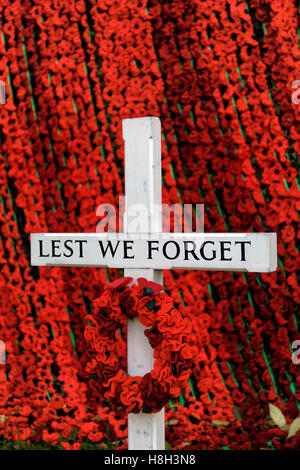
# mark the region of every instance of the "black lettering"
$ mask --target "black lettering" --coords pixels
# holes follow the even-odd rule
[[[113,258],[114,258],[115,255],[120,242],[119,240],[113,250],[112,242],[111,241],[107,241],[107,245],[105,250],[103,246],[103,241],[101,240],[99,240],[99,244],[102,254],[103,258],[105,257],[108,250],[109,249]]]
[[[237,241],[236,240],[235,245],[237,244],[241,244],[241,261],[246,261],[245,256],[245,244],[247,244],[251,245],[251,242],[249,241]]]
[[[163,245],[163,255],[168,259],[175,259],[179,256],[180,250],[179,244],[175,241],[173,240],[171,240],[167,242]],[[168,256],[166,252],[166,247],[171,243],[173,243],[176,247],[176,255],[172,257]]]
[[[50,256],[49,254],[45,255],[47,254],[43,254],[42,246],[43,240],[39,240],[39,244],[40,252],[39,256],[42,257],[48,257]]]
[[[231,246],[231,241],[220,241],[221,255],[220,259],[221,261],[225,261],[232,260],[232,256],[231,258],[225,258],[225,251],[230,251],[230,249],[232,248],[223,246],[227,243],[229,243]]]
[[[214,260],[216,257],[216,250],[212,250],[213,256],[209,258],[204,254],[204,246],[205,248],[206,244],[210,244],[214,245],[214,242],[212,241],[207,241],[203,243],[200,249],[200,254],[203,259],[208,260]]]
[[[83,248],[82,243],[87,243],[87,240],[75,240],[75,243],[77,243],[78,241],[79,245],[80,249],[79,247],[80,252],[79,257],[82,258],[83,256]]]
[[[148,241],[148,259],[152,259],[152,251],[154,250],[158,251],[160,249],[156,246],[157,247],[152,247],[152,243],[157,243],[158,245],[159,241],[150,240],[152,241]]]
[[[135,242],[131,241],[123,241],[124,253],[124,259],[132,259],[134,258],[134,254],[133,256],[128,256],[128,255],[127,251],[130,250],[134,249],[133,248],[132,246],[128,246],[128,242],[129,243],[133,244]]]
[[[199,259],[195,253],[196,243],[194,241],[188,240],[190,241],[184,241],[184,251],[185,253],[184,258],[185,260],[189,260],[188,254],[191,253],[196,260],[200,260]],[[193,248],[189,249],[188,250],[188,245],[189,243],[193,244]]]
[[[63,256],[65,257],[69,257],[73,255],[73,248],[68,245],[67,243],[72,243],[72,240],[65,240],[64,245],[64,247],[71,253],[69,254],[64,253]]]
[[[57,243],[60,244],[60,240],[54,240],[50,241],[52,242],[52,257],[60,257],[61,255],[61,253],[59,254],[56,253],[56,250],[59,249],[59,246],[55,244]]]

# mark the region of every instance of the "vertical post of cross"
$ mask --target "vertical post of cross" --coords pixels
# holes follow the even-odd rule
[[[132,233],[154,233],[162,231],[161,211],[156,209],[161,206],[162,189],[161,184],[161,127],[159,118],[153,117],[123,119],[123,138],[125,142],[125,198],[124,231]],[[133,450],[165,450],[165,442],[164,408],[158,413],[149,414],[143,413],[135,414],[131,413],[128,417],[128,449]],[[143,376],[153,368],[153,350],[144,334],[144,326],[136,319],[127,321],[127,336],[128,374],[132,376]],[[135,280],[140,277],[162,284],[163,280],[163,270],[143,269],[125,269],[124,276],[132,276]],[[134,222],[138,215],[137,211],[145,211],[144,223],[137,226]],[[143,217],[139,217],[140,223]]]

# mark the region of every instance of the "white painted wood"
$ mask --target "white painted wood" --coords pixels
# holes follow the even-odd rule
[[[160,122],[158,118],[146,117],[147,118],[129,119],[123,121],[123,136],[125,143],[125,198],[124,231],[133,230],[135,234],[161,232],[161,217],[154,210],[155,203],[161,205],[161,133]],[[131,413],[128,417],[128,449],[133,450],[165,450],[165,435],[164,408],[159,413],[147,414],[143,413],[135,414]],[[153,364],[153,350],[144,334],[145,327],[136,319],[127,321],[127,337],[128,373],[133,376],[135,375],[142,376],[151,371]],[[163,284],[163,274],[161,270],[145,269],[141,264],[137,270],[135,263],[131,269],[125,269],[124,275],[133,277],[135,281],[139,276]],[[146,216],[138,227],[133,224],[136,214],[130,210],[138,203],[142,205],[142,209],[145,210]]]
[[[165,431],[164,408],[159,413],[149,414],[142,413],[136,414],[132,413],[128,415],[128,448],[132,450],[165,450]],[[144,334],[145,327],[136,319],[127,321],[127,340],[128,372],[130,376],[143,376],[153,368],[153,350],[147,338]],[[130,269],[126,269],[124,275],[133,277],[135,280],[139,277],[144,277],[155,282],[162,284],[163,280],[162,271],[155,271],[151,269],[144,269],[138,270]]]
[[[160,270],[165,269],[222,270],[254,272],[271,272],[277,269],[276,233],[169,233],[143,234],[135,233],[125,234],[101,233],[91,234],[31,234],[31,265],[106,266],[113,268],[148,269]],[[74,254],[69,257],[71,248]]]
[[[136,319],[127,321],[127,334],[132,340],[127,342],[127,349],[128,355],[131,359],[128,363],[128,371],[129,375],[142,375],[142,376],[151,370],[153,366],[153,350],[147,338],[144,334],[145,327]],[[149,269],[126,269],[124,274],[127,276],[131,276],[136,283],[137,277],[143,277],[151,281],[161,284],[163,283],[163,275],[162,271]]]

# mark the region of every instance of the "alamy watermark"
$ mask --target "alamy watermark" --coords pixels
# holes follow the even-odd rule
[[[300,340],[294,340],[292,344],[292,349],[296,349],[292,355],[292,360],[293,364],[300,364]]]
[[[300,102],[300,96],[298,99],[298,95],[300,95],[300,80],[296,80],[292,82],[292,88],[297,88],[298,86],[298,89],[292,93],[292,97],[291,97],[293,104],[299,104]]]
[[[0,104],[4,104],[6,103],[6,99],[5,84],[1,79],[0,82]]]
[[[5,343],[4,341],[0,340],[0,364],[6,364],[6,350]]]
[[[102,219],[97,223],[96,230],[97,234],[106,232],[111,233],[124,232],[136,234],[141,233],[162,233],[160,234],[173,232],[178,233],[204,233],[204,204],[183,204],[175,203],[171,206],[167,204],[153,204],[149,209],[147,205],[141,204],[131,204],[128,209],[126,202],[126,196],[119,196],[119,202],[118,217],[115,206],[109,203],[104,203],[99,205],[96,210],[96,215]]]

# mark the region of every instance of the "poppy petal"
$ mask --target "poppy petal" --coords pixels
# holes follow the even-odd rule
[[[162,285],[161,285],[152,281],[150,281],[145,278],[139,278],[137,279],[139,287],[143,289],[150,289],[146,293],[154,295],[158,294],[165,289],[164,288]],[[149,291],[151,290],[152,292]]]
[[[117,290],[119,288],[123,287],[127,285],[131,282],[132,282],[133,278],[131,277],[125,277],[116,280],[106,286],[105,289],[113,289]]]

